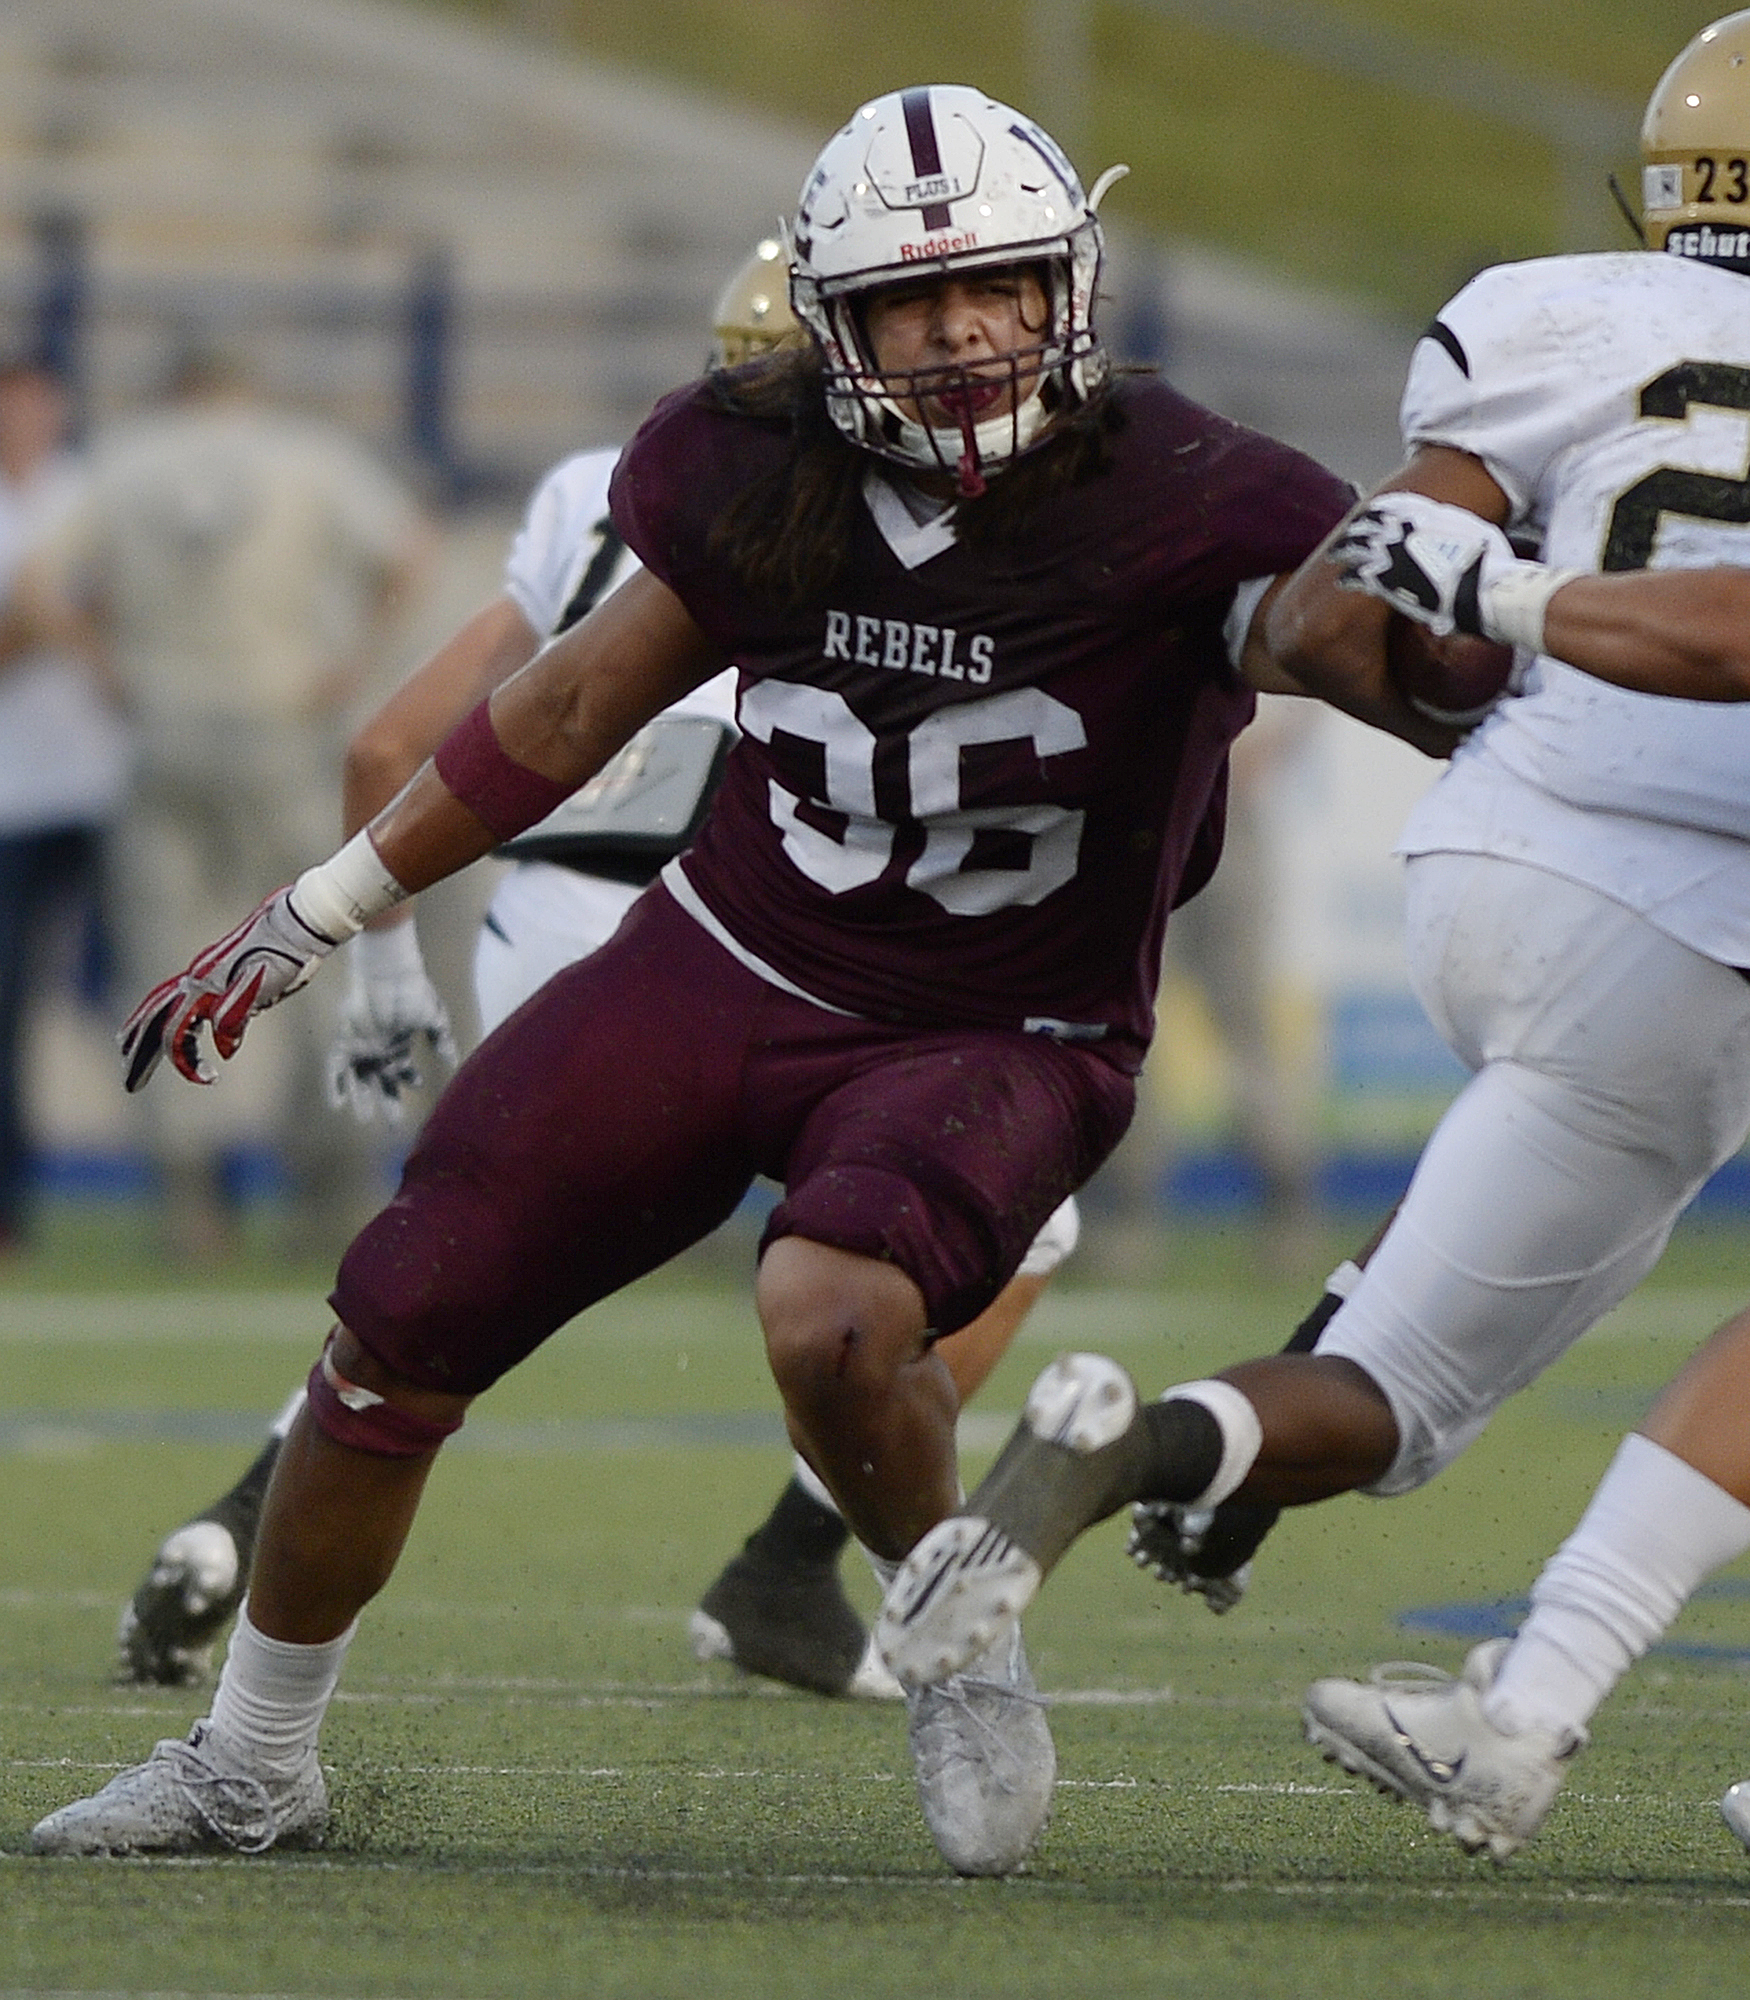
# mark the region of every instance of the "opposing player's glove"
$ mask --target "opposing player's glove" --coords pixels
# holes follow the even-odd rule
[[[213,1045],[220,1058],[228,1061],[240,1046],[248,1021],[305,984],[338,941],[315,928],[295,907],[289,887],[269,896],[242,924],[196,956],[186,970],[154,987],[131,1013],[118,1038],[126,1066],[126,1087],[131,1093],[142,1088],[167,1052],[175,1069],[189,1081],[211,1084],[217,1075],[202,1059],[199,1031],[203,1022],[211,1025]]]
[[[405,1119],[404,1093],[421,1085],[425,1060],[432,1056],[449,1068],[457,1063],[457,1050],[446,1009],[426,973],[413,923],[360,932],[350,948],[351,983],[328,1059],[329,1102],[369,1124],[379,1117],[394,1126]]]
[[[1554,593],[1580,573],[1520,559],[1501,529],[1467,510],[1406,491],[1378,495],[1342,529],[1329,550],[1343,587],[1363,591],[1441,636],[1456,631],[1542,652],[1544,611]]]

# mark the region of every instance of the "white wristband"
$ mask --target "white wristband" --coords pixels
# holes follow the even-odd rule
[[[1346,1259],[1327,1278],[1323,1288],[1325,1292],[1346,1301],[1360,1284],[1363,1274],[1362,1268],[1353,1259]]]
[[[292,887],[291,899],[295,913],[309,928],[337,944],[359,932],[367,921],[405,901],[408,893],[386,868],[363,829],[329,859],[304,872]]]
[[[1484,580],[1479,596],[1480,623],[1485,637],[1539,654],[1544,652],[1544,620],[1549,601],[1557,591],[1583,573],[1574,569],[1553,568],[1536,562],[1520,561],[1501,565]]]

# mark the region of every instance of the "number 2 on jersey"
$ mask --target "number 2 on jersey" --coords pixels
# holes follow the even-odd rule
[[[1669,513],[1734,525],[1750,525],[1750,480],[1663,466],[1627,488],[1617,500],[1611,516],[1602,563],[1604,571],[1633,571],[1648,568],[1662,515]],[[1641,392],[1639,407],[1641,416],[1683,422],[1694,407],[1750,412],[1750,369],[1726,363],[1685,361],[1657,376]]]

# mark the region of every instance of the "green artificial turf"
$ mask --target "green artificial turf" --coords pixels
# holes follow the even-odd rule
[[[1023,1995],[1490,1996],[1715,1994],[1750,1920],[1750,1864],[1717,1818],[1718,1792],[1749,1769],[1750,1609],[1731,1581],[1688,1611],[1674,1636],[1722,1657],[1653,1656],[1611,1702],[1540,1839],[1504,1869],[1473,1860],[1306,1749],[1295,1710],[1308,1679],[1406,1655],[1456,1667],[1467,1642],[1401,1627],[1404,1613],[1515,1598],[1572,1521],[1621,1432],[1693,1344],[1750,1291],[1750,1239],[1729,1228],[1681,1237],[1665,1272],[1530,1394],[1434,1489],[1391,1504],[1349,1499],[1289,1517],[1261,1558],[1251,1596],[1224,1620],[1135,1573],[1112,1522],[1069,1556],[1029,1621],[1034,1666],[1055,1704],[1061,1771],[1055,1819],[1031,1871],[1010,1883],[959,1883],[939,1865],[915,1808],[900,1714],[777,1691],[692,1662],[684,1635],[691,1604],[782,1483],[785,1454],[744,1288],[704,1267],[652,1281],[585,1318],[486,1399],[440,1465],[402,1569],[364,1623],[324,1740],[337,1818],[325,1852],[252,1861],[45,1863],[23,1852],[30,1822],[198,1715],[198,1694],[114,1689],[106,1681],[115,1614],[156,1539],[239,1470],[263,1418],[306,1365],[323,1319],[318,1290],[269,1271],[185,1292],[153,1284],[118,1252],[119,1289],[87,1242],[76,1289],[21,1279],[0,1291],[0,1520],[0,1992],[400,1995]],[[1109,1348],[1151,1389],[1282,1338],[1305,1288],[1256,1284],[1237,1238],[1184,1235],[1169,1283],[1145,1292],[1061,1281],[988,1389],[970,1430],[972,1470],[995,1447],[1038,1365],[1066,1345]],[[874,1587],[852,1556],[846,1578],[866,1609]]]

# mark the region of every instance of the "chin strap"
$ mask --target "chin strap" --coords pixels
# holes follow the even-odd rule
[[[987,482],[981,470],[974,421],[970,409],[962,407],[959,420],[962,437],[962,454],[959,460],[956,476],[957,493],[964,499],[974,499],[982,496],[987,489]]]

